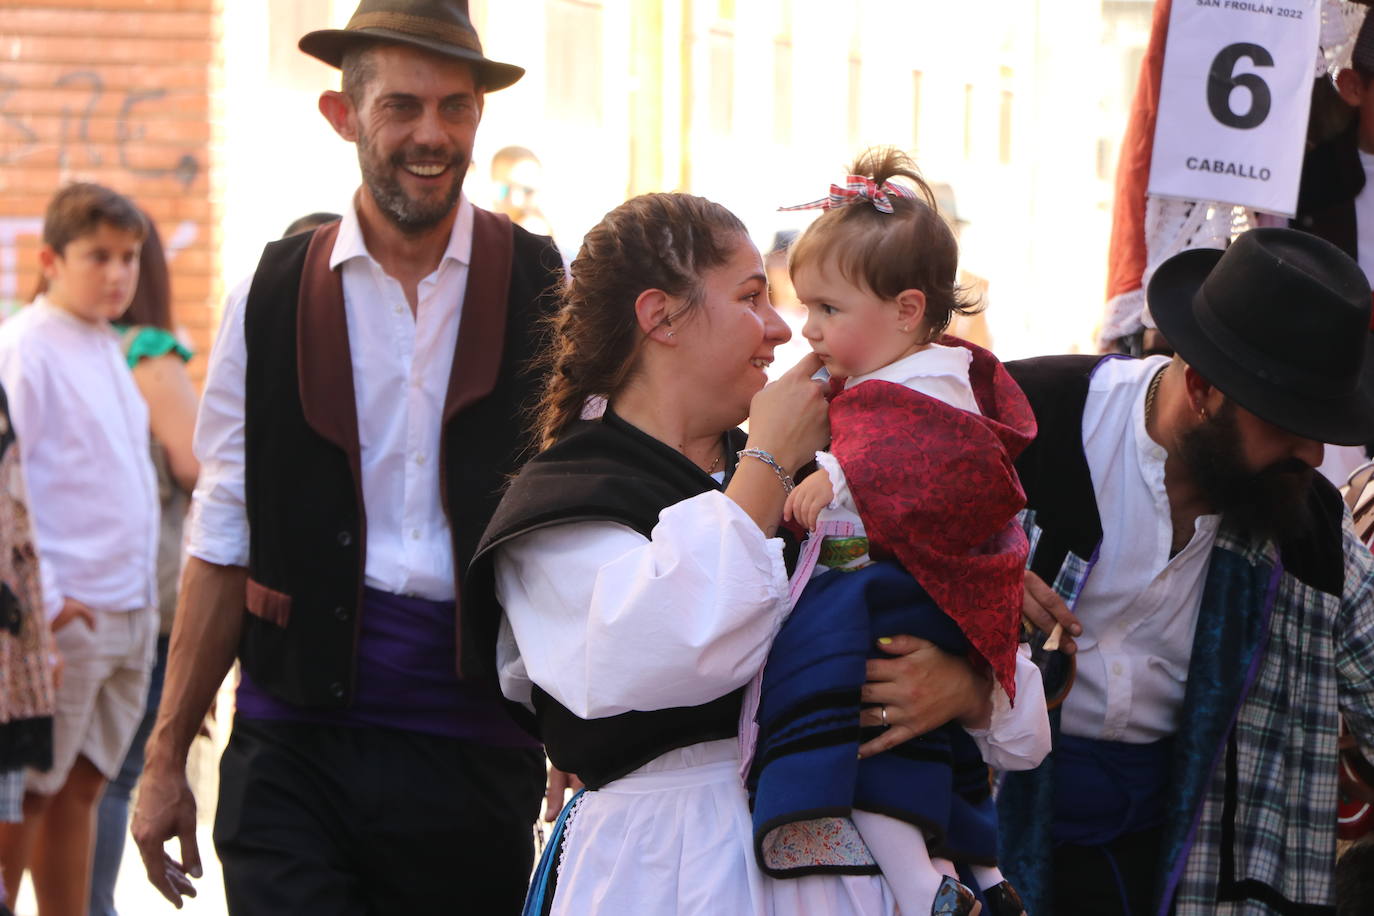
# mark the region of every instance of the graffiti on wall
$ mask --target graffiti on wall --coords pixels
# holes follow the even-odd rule
[[[111,92],[100,73],[94,70],[73,70],[60,75],[51,85],[52,90],[75,91],[79,103],[62,105],[57,138],[47,143],[29,119],[14,107],[22,87],[17,80],[0,73],[0,140],[9,148],[0,147],[0,165],[13,163],[56,146],[59,168],[73,167],[77,153],[93,166],[114,165],[136,178],[145,179],[172,178],[188,189],[203,169],[195,151],[169,152],[167,163],[148,164],[133,155],[132,150],[149,139],[150,123],[159,103],[175,103],[176,93],[164,88],[135,87]],[[92,139],[92,122],[107,97],[118,100],[114,137],[116,163],[106,163],[100,144]]]

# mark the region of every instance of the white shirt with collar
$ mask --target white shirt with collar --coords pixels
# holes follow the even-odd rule
[[[115,333],[107,323],[90,324],[42,297],[0,325],[0,372],[20,450],[41,565],[45,610],[51,620],[69,596],[99,611],[128,612],[157,606],[156,565],[160,510],[155,472],[151,463],[148,408],[134,382]]]
[[[1127,743],[1149,743],[1177,732],[1203,587],[1220,516],[1199,516],[1189,543],[1172,558],[1173,525],[1164,480],[1165,450],[1145,431],[1144,402],[1150,379],[1170,361],[1165,356],[1141,360],[1112,359],[1099,366],[1091,381],[1083,415],[1083,442],[1104,533],[1097,558],[1074,608],[1084,631],[1078,639],[1076,683],[1062,706],[1061,727],[1066,734]]]
[[[364,509],[367,522],[365,584],[380,590],[440,601],[454,599],[454,568],[450,532],[440,497],[440,452],[441,420],[456,343],[472,251],[473,207],[462,195],[446,251],[437,269],[419,283],[417,309],[413,315],[400,284],[386,273],[366,249],[354,205],[345,210],[330,259],[331,268],[342,268],[342,282],[358,420]],[[189,523],[188,553],[212,564],[247,566],[250,534],[244,499],[244,388],[246,361],[244,314],[251,277],[230,294],[211,357],[193,445],[202,466]]]

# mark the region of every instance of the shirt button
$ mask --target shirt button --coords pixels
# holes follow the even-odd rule
[[[415,460],[416,464],[420,466],[424,466],[426,462],[426,456],[422,453],[415,455]]]
[[[395,314],[399,315],[403,315],[406,310],[405,306],[401,304],[394,305],[394,309]]]
[[[337,534],[336,539],[339,545],[343,547],[347,547],[351,545],[353,541],[351,533],[344,529]]]
[[[1123,666],[1119,663],[1114,663],[1112,667],[1112,674],[1115,676],[1121,676],[1123,672]]]
[[[329,685],[330,694],[336,699],[342,699],[345,694],[345,689],[342,682],[335,681]]]
[[[412,529],[411,534],[412,539],[417,540],[421,539],[421,533],[419,529]]]
[[[342,621],[347,621],[350,616],[348,609],[344,607],[340,606],[335,608],[333,613],[337,620]]]

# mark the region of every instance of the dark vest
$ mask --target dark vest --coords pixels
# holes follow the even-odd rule
[[[1036,439],[1018,458],[1015,465],[1027,497],[1027,508],[1035,512],[1040,534],[1028,566],[1047,583],[1053,583],[1069,551],[1084,559],[1092,556],[1103,537],[1103,521],[1099,514],[1090,469],[1083,448],[1083,416],[1092,374],[1104,357],[1085,355],[1035,357],[1004,364],[1030,401],[1039,430]],[[1325,479],[1315,475],[1307,496],[1309,525],[1306,529],[1285,532],[1276,541],[1285,569],[1300,580],[1327,593],[1340,594],[1344,577],[1342,521],[1343,510],[1339,493]]]
[[[662,509],[719,486],[678,451],[648,436],[608,411],[602,420],[580,421],[554,445],[527,464],[507,493],[486,532],[472,565],[465,598],[470,627],[485,644],[493,643],[502,612],[495,598],[493,554],[498,546],[518,536],[548,526],[579,521],[610,521],[624,524],[648,538]],[[737,735],[742,688],[704,705],[653,711],[635,711],[598,719],[581,719],[536,687],[533,698],[537,731],[553,764],[577,775],[593,790],[634,770],[668,750]],[[743,433],[732,431],[727,449],[731,457],[744,443]]]
[[[268,244],[255,274],[246,305],[245,455],[247,512],[251,534],[247,611],[240,649],[241,664],[257,685],[283,701],[306,707],[346,707],[351,700],[367,531],[362,499],[359,437],[341,274],[328,268],[338,226],[332,223],[314,232]],[[507,218],[475,208],[472,258],[443,418],[439,472],[442,497],[451,532],[458,588],[504,483],[530,445],[522,412],[537,394],[539,381],[529,364],[542,345],[544,320],[555,307],[551,290],[563,267],[552,241],[512,226]],[[467,646],[460,602],[455,662],[465,678],[491,675],[490,653]]]

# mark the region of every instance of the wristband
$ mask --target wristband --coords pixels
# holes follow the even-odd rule
[[[746,448],[737,452],[737,460],[747,457],[752,457],[769,466],[774,472],[780,481],[786,493],[791,493],[795,486],[793,479],[769,452],[756,448]]]

